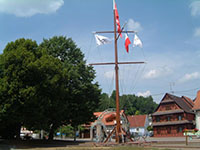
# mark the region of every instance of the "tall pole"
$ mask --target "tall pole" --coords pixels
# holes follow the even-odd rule
[[[93,32],[96,33],[114,33],[114,37],[115,53],[115,62],[105,63],[93,63],[89,65],[115,65],[115,73],[116,97],[116,125],[115,127],[109,135],[104,142],[105,143],[106,143],[114,132],[115,132],[116,141],[117,143],[121,143],[122,141],[122,130],[120,120],[120,115],[119,92],[119,77],[118,72],[119,68],[118,65],[123,64],[141,64],[146,62],[118,62],[118,58],[117,43],[119,37],[121,33],[135,33],[135,31],[123,31],[123,27],[119,34],[116,28],[117,23],[116,21],[115,0],[113,0],[113,5],[114,23],[114,31],[107,31]]]
[[[121,130],[120,125],[120,115],[119,100],[119,82],[118,69],[119,71],[118,63],[118,59],[117,44],[117,39],[116,24],[116,18],[115,9],[113,10],[114,12],[114,31],[115,47],[115,74],[116,80],[115,78],[116,84],[116,125],[117,123],[116,130],[116,142],[118,142],[119,144],[120,140],[120,134]]]

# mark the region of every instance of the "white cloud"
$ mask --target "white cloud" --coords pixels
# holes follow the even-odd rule
[[[138,31],[138,32],[142,30],[142,27],[139,22],[134,21],[133,19],[129,19],[127,24],[128,30],[131,30]]]
[[[147,97],[151,95],[151,92],[149,90],[145,92],[139,92],[135,95],[140,96]]]
[[[111,71],[107,71],[104,73],[104,77],[109,79],[113,79],[115,75],[115,70],[109,70]],[[126,74],[123,73],[125,72],[119,70],[118,74],[121,81],[122,80],[126,77]],[[127,71],[128,71],[128,70],[127,69]]]
[[[198,72],[194,72],[190,74],[185,74],[180,80],[179,78],[179,82],[185,82],[196,79],[200,79],[200,73]]]
[[[0,0],[0,12],[10,14],[14,14],[15,16],[22,17],[29,17],[38,14],[47,14],[56,12],[64,3],[64,0]]]
[[[145,74],[144,74],[143,78],[148,79],[158,78],[159,77],[168,75],[172,73],[172,71],[169,67],[165,66],[161,67],[163,68],[153,69],[149,71]]]
[[[191,15],[194,16],[200,15],[200,1],[193,1],[190,5],[191,11]]]
[[[104,77],[105,77],[109,79],[115,78],[114,77],[114,71],[108,71],[104,73]]]
[[[194,32],[194,36],[199,37],[200,37],[200,27],[199,27],[197,28],[196,28]]]
[[[159,72],[157,70],[153,69],[154,70],[151,70],[144,75],[144,78],[147,79],[155,78],[159,76]]]

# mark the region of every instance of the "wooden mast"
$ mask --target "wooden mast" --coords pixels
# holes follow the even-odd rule
[[[114,33],[114,39],[115,55],[115,62],[105,63],[93,63],[88,65],[115,65],[115,74],[116,98],[116,125],[112,132],[111,132],[107,138],[104,142],[104,143],[107,142],[110,137],[114,132],[115,130],[116,137],[116,141],[117,143],[121,143],[122,141],[122,132],[120,115],[119,92],[119,75],[118,71],[119,69],[118,65],[121,64],[142,64],[146,62],[118,62],[118,57],[117,42],[120,34],[123,33],[135,33],[135,31],[123,31],[123,27],[122,30],[120,33],[117,31],[116,24],[116,18],[115,9],[113,9],[114,17],[114,31],[109,31],[93,32],[96,33]]]
[[[116,25],[116,18],[115,9],[113,9],[114,17],[114,35],[115,51],[115,76],[116,92],[116,125],[117,123],[116,130],[116,142],[118,142],[119,144],[120,140],[120,131],[121,133],[120,124],[120,115],[119,100],[119,80],[118,69],[119,71],[118,64],[118,57],[117,44],[117,40]]]

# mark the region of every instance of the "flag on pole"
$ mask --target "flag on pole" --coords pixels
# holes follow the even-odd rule
[[[129,44],[131,44],[131,42],[127,34],[125,34],[125,47],[128,54],[129,50]]]
[[[115,13],[115,18],[117,26],[117,30],[120,35],[120,37],[122,37],[120,24],[118,11],[117,8],[115,1],[116,0],[113,0],[113,9]]]
[[[107,37],[95,34],[95,37],[97,45],[101,45],[108,44],[111,42],[111,41],[112,40]]]
[[[133,43],[133,47],[138,46],[142,48],[142,43],[138,36],[137,35],[136,33],[134,39]]]

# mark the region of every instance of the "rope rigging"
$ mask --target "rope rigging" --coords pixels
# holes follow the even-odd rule
[[[141,78],[145,70],[145,66],[144,64],[142,68],[141,65],[138,65],[135,70],[135,67],[130,67],[130,65],[120,65],[119,70],[119,78],[120,78],[119,82],[120,88],[120,92],[121,94],[130,93],[131,90],[131,94],[137,86],[137,84]],[[97,78],[95,80],[103,76],[103,80],[105,80],[106,83],[104,85],[103,81],[99,81],[98,81],[104,92],[105,91],[110,95],[114,89],[114,83],[113,85],[114,79],[114,71],[112,75],[111,75],[112,71],[110,71],[110,68],[106,67],[101,67],[103,68],[98,68],[96,74]],[[105,51],[105,47],[101,46],[94,46],[92,42],[94,42],[94,37],[89,41],[91,42],[87,54],[87,58],[88,62],[89,62],[91,58],[93,58],[93,60],[98,60],[101,62],[105,62],[105,60],[109,60],[110,58],[109,54],[105,55],[106,54],[102,55],[103,54],[101,53]],[[124,49],[124,45],[122,48],[122,42],[120,42],[119,45],[119,58],[121,61],[129,59],[132,60],[133,57],[137,49],[132,47],[129,49],[131,50],[128,56]],[[146,59],[143,48],[142,48],[140,52],[142,57],[143,57],[143,60],[147,60]],[[93,53],[92,54],[96,54],[95,56],[91,57],[91,53],[91,49],[93,49]],[[106,74],[110,74],[110,77],[105,77]],[[133,35],[136,33],[132,32],[134,33],[130,33],[128,34]],[[132,52],[134,51],[134,53],[132,56]]]

